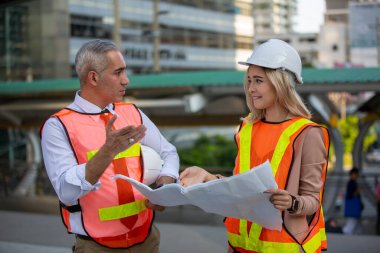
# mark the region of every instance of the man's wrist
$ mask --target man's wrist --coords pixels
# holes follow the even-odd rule
[[[166,184],[168,184],[175,183],[176,181],[176,179],[172,177],[168,176],[164,176],[160,177],[156,182],[156,185],[161,187],[162,186]]]

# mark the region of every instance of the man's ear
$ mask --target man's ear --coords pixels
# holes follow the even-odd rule
[[[98,81],[98,76],[96,72],[94,71],[90,71],[88,74],[88,80],[94,85],[96,85],[97,79]]]

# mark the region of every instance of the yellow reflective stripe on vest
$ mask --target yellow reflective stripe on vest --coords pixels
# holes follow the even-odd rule
[[[272,154],[271,164],[273,175],[276,175],[279,165],[286,150],[290,142],[290,137],[302,127],[302,126],[311,122],[310,120],[302,118],[293,123],[285,129],[283,133],[281,135],[276,145],[273,155]]]
[[[234,234],[232,233],[228,233],[228,239],[230,244],[235,247],[240,247],[245,249],[248,250],[259,252],[272,253],[299,253],[300,251],[300,244],[296,243],[270,242],[257,240],[246,240],[244,244],[241,244],[241,235]],[[251,224],[254,225],[255,223]],[[258,226],[260,225],[255,224]]]
[[[260,235],[262,227],[255,223],[252,223],[251,230],[250,229],[250,234],[248,237],[247,230],[247,220],[243,220],[241,219],[239,223],[239,235],[231,233],[228,233],[228,240],[231,244],[233,246],[238,246],[245,249],[251,249],[255,247],[253,243],[255,243],[255,239],[251,237],[252,232],[257,235],[257,234]],[[246,241],[241,240],[244,238],[250,238],[250,240],[244,240]],[[257,229],[259,229],[259,231],[253,232]],[[256,240],[259,238],[255,238]]]
[[[287,243],[260,241],[259,238],[263,227],[255,223],[252,223],[249,236],[247,236],[247,220],[240,220],[239,225],[239,235],[228,233],[228,239],[232,246],[240,247],[249,250],[268,253],[275,252],[281,253],[294,252],[300,252],[300,247],[298,243]],[[276,145],[271,161],[273,175],[276,175],[279,165],[286,150],[290,142],[290,137],[306,124],[310,123],[311,121],[307,119],[301,118],[287,127],[281,135]],[[240,134],[240,156],[239,158],[240,166],[239,170],[241,174],[251,169],[250,160],[251,150],[252,124],[247,123],[242,127]]]
[[[303,244],[303,248],[306,253],[313,253],[321,246],[321,242],[327,240],[325,229],[319,229],[321,230],[317,233],[310,239],[305,243]]]
[[[146,207],[144,203],[146,199],[142,199],[142,200],[137,201],[117,206],[102,208],[98,210],[99,214],[99,219],[102,221],[116,220],[134,215],[136,215],[142,212],[146,209]]]
[[[121,152],[117,154],[114,158],[114,160],[117,159],[123,158],[140,156],[140,143],[136,143],[124,151]],[[90,160],[98,151],[99,150],[95,150],[87,152],[87,159]]]
[[[240,168],[239,167],[240,173],[242,173],[248,171],[251,169],[250,164],[251,144],[252,124],[248,123],[246,123],[241,130],[240,137],[240,150],[239,154]]]

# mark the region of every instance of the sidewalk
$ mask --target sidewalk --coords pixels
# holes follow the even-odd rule
[[[70,253],[72,245],[74,245],[74,236],[67,233],[63,225],[59,216],[55,215],[27,213],[23,212],[18,212],[0,211],[0,253]],[[155,222],[161,233],[161,242],[160,249],[161,253],[177,253],[180,248],[180,253],[207,252],[226,252],[226,236],[223,226],[217,226],[185,225],[180,224],[160,223]]]
[[[70,253],[74,240],[73,236],[67,233],[62,223],[57,211],[54,207],[58,207],[54,199],[43,199],[38,201],[31,199],[17,200],[13,200],[13,206],[5,201],[0,200],[0,222],[0,253]],[[222,224],[223,218],[219,216],[205,213],[198,209],[191,206],[168,208],[165,212],[157,213],[155,223],[161,232],[161,243],[160,247],[161,253],[192,253],[196,252],[205,253],[213,253],[226,252],[226,237],[225,230]],[[328,252],[335,253],[343,253],[358,252],[374,253],[379,252],[380,246],[380,237],[369,235],[358,235],[350,236],[330,233],[328,236]],[[5,207],[9,207],[7,211],[4,211]],[[14,210],[18,206],[19,210]]]

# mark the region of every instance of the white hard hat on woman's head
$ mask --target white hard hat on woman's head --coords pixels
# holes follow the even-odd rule
[[[303,83],[301,75],[302,69],[302,63],[300,57],[298,53],[294,48],[284,41],[277,39],[271,39],[256,47],[250,57],[244,62],[238,62],[239,64],[246,65],[255,65],[267,68],[274,69],[286,69],[294,74],[298,83]]]

